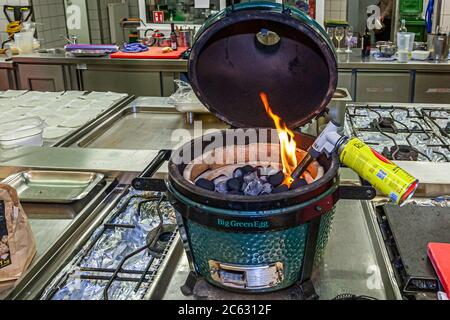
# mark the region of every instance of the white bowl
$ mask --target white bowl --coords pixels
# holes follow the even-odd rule
[[[416,50],[417,51],[412,51],[412,59],[414,60],[418,60],[423,61],[428,59],[430,55],[430,51]]]

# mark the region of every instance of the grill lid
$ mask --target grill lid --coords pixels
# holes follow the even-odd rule
[[[274,127],[273,122],[266,113],[259,95],[262,91],[267,93],[272,110],[282,118],[290,128],[294,128],[304,125],[322,113],[332,98],[337,84],[337,65],[334,49],[325,32],[316,22],[295,8],[286,9],[282,5],[274,3],[244,3],[223,10],[208,19],[199,31],[189,59],[189,74],[192,87],[199,99],[208,109],[222,120],[235,127]]]

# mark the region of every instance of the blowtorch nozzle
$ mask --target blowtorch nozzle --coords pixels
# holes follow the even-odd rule
[[[340,147],[348,138],[340,134],[341,128],[338,124],[333,121],[331,121],[324,130],[318,137],[313,144],[309,149],[307,154],[290,176],[295,181],[301,177],[306,170],[309,165],[323,153],[325,152],[328,157]]]
[[[291,177],[293,180],[294,181],[298,180],[301,177],[308,167],[314,160],[314,159],[309,152],[306,155],[294,171],[292,172]]]

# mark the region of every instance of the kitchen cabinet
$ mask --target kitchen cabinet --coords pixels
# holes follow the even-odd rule
[[[346,88],[352,97],[354,95],[352,82],[353,83],[352,79],[353,79],[351,70],[349,71],[339,71],[338,78],[338,83],[337,87],[340,88]]]
[[[10,89],[14,89],[15,87],[13,83],[13,79],[11,79],[11,71],[8,69],[0,69],[0,91],[5,91]]]
[[[355,100],[358,102],[392,102],[405,103],[410,102],[410,72],[401,72],[365,71],[358,71],[356,83],[356,95]]]
[[[416,75],[414,95],[414,103],[450,103],[450,73],[417,73]]]
[[[20,89],[26,90],[49,91],[55,92],[56,91],[60,91],[78,89],[72,83],[73,76],[71,74],[71,67],[63,65],[22,64],[18,64],[17,70],[19,75],[18,80]]]
[[[174,79],[179,79],[179,73],[173,72],[154,71],[146,68],[122,65],[113,66],[111,65],[87,65],[81,72],[83,90],[94,91],[110,91],[126,93],[130,95],[143,96],[170,96],[174,91]]]

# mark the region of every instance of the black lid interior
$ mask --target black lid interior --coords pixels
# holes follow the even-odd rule
[[[189,64],[190,80],[194,91],[202,103],[212,112],[224,121],[235,127],[274,127],[273,122],[268,116],[259,96],[260,92],[265,92],[268,96],[272,110],[284,120],[289,127],[294,128],[305,124],[324,111],[333,96],[337,82],[337,67],[334,52],[321,33],[311,24],[287,14],[268,10],[244,10],[233,12],[214,23],[204,30],[197,39],[192,49]],[[276,33],[281,39],[277,44],[269,46],[260,44],[256,36],[263,28]]]

